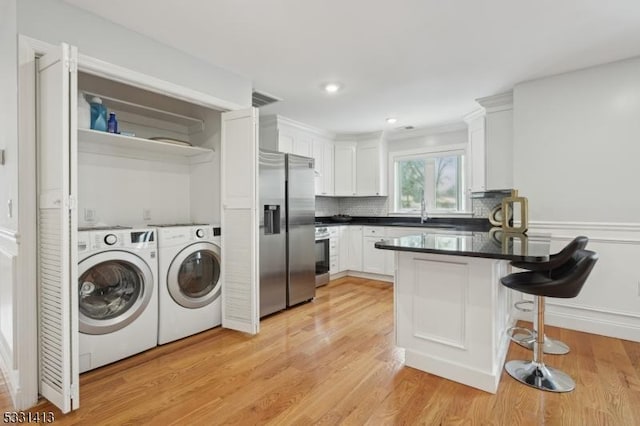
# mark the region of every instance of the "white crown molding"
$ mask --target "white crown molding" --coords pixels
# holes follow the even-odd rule
[[[476,103],[477,102],[485,109],[487,113],[490,113],[514,109],[513,108],[513,90],[511,90],[506,92],[494,95],[476,99]]]
[[[482,117],[486,116],[486,112],[485,108],[482,107],[468,114],[463,117],[463,121],[468,125],[470,122]]]
[[[319,136],[327,138],[332,139],[336,138],[336,134],[332,132],[323,129],[317,128],[295,120],[276,114],[277,115],[270,115],[260,116],[260,124],[265,126],[273,124],[277,125],[282,124],[307,132],[313,133]]]
[[[447,123],[440,125],[421,128],[408,131],[400,130],[392,130],[384,132],[384,137],[389,141],[394,141],[418,138],[433,135],[467,130],[467,123],[458,121],[456,122]]]

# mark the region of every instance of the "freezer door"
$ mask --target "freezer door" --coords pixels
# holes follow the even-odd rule
[[[287,188],[288,242],[287,246],[288,254],[288,287],[287,306],[292,306],[313,299],[315,295],[315,228],[314,224],[315,214],[314,160],[310,158],[287,154]]]
[[[260,317],[282,310],[286,308],[286,221],[285,188],[285,154],[260,150],[259,156],[259,197],[260,221],[259,225],[260,243]]]

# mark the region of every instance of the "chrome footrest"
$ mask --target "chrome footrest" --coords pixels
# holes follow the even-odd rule
[[[520,327],[510,327],[506,332],[510,340],[516,343],[521,345],[525,342],[531,341],[532,343],[535,339],[535,333],[531,330],[526,328]],[[517,332],[519,334],[514,334]]]
[[[533,312],[533,303],[535,302],[528,300],[522,300],[514,303],[514,307],[518,310],[522,312]]]

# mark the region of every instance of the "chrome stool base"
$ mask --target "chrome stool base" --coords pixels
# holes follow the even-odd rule
[[[575,383],[572,378],[565,373],[557,369],[548,367],[542,363],[530,361],[513,360],[505,363],[505,369],[510,376],[524,384],[541,390],[559,393],[569,392],[575,389]]]
[[[568,345],[559,340],[551,339],[544,335],[544,341],[543,350],[545,354],[559,355],[563,355],[569,353],[570,349]],[[512,336],[511,340],[521,346],[530,350],[533,350],[533,345],[535,341],[535,337],[531,334],[520,334],[520,333]]]

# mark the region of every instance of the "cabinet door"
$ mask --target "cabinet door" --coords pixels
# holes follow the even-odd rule
[[[356,195],[356,145],[353,143],[336,143],[334,147],[334,191],[336,196],[352,196]]]
[[[322,189],[322,195],[334,195],[334,146],[333,142],[329,141],[324,141],[323,146],[323,155],[322,176],[323,182]]]
[[[387,251],[375,248],[375,243],[384,240],[384,238],[376,237],[363,237],[363,271],[365,272],[381,274],[385,274],[386,270],[385,267],[386,255]]]
[[[359,146],[357,150],[357,164],[356,168],[357,172],[356,185],[356,191],[357,195],[366,196],[372,196],[381,195],[380,190],[380,171],[379,150],[379,146]]]
[[[348,226],[348,258],[347,269],[355,271],[363,271],[363,237],[362,226]]]
[[[326,195],[326,191],[324,189],[324,157],[325,153],[324,148],[324,141],[321,139],[314,139],[313,142],[314,172],[315,174],[315,195]]]
[[[294,153],[293,148],[294,150],[294,138],[293,134],[287,132],[280,129],[278,129],[278,151],[286,153]]]
[[[63,44],[61,48],[40,58],[38,69],[39,91],[39,105],[38,120],[39,132],[38,155],[39,159],[38,184],[39,199],[38,208],[38,285],[40,364],[40,393],[64,413],[77,409],[79,404],[78,296],[77,251],[77,133],[76,128],[77,50],[73,47]]]
[[[259,329],[258,267],[259,251],[258,241],[257,186],[258,166],[257,143],[257,108],[222,113],[221,176],[222,198],[222,267],[224,278],[224,285],[222,289],[222,326],[228,328],[252,334],[258,333]]]
[[[485,152],[485,117],[480,117],[469,124],[469,144],[471,160],[471,191],[483,191],[486,189]]]
[[[293,153],[297,155],[313,158],[313,139],[308,135],[304,133],[299,133],[294,137],[293,144]]]

